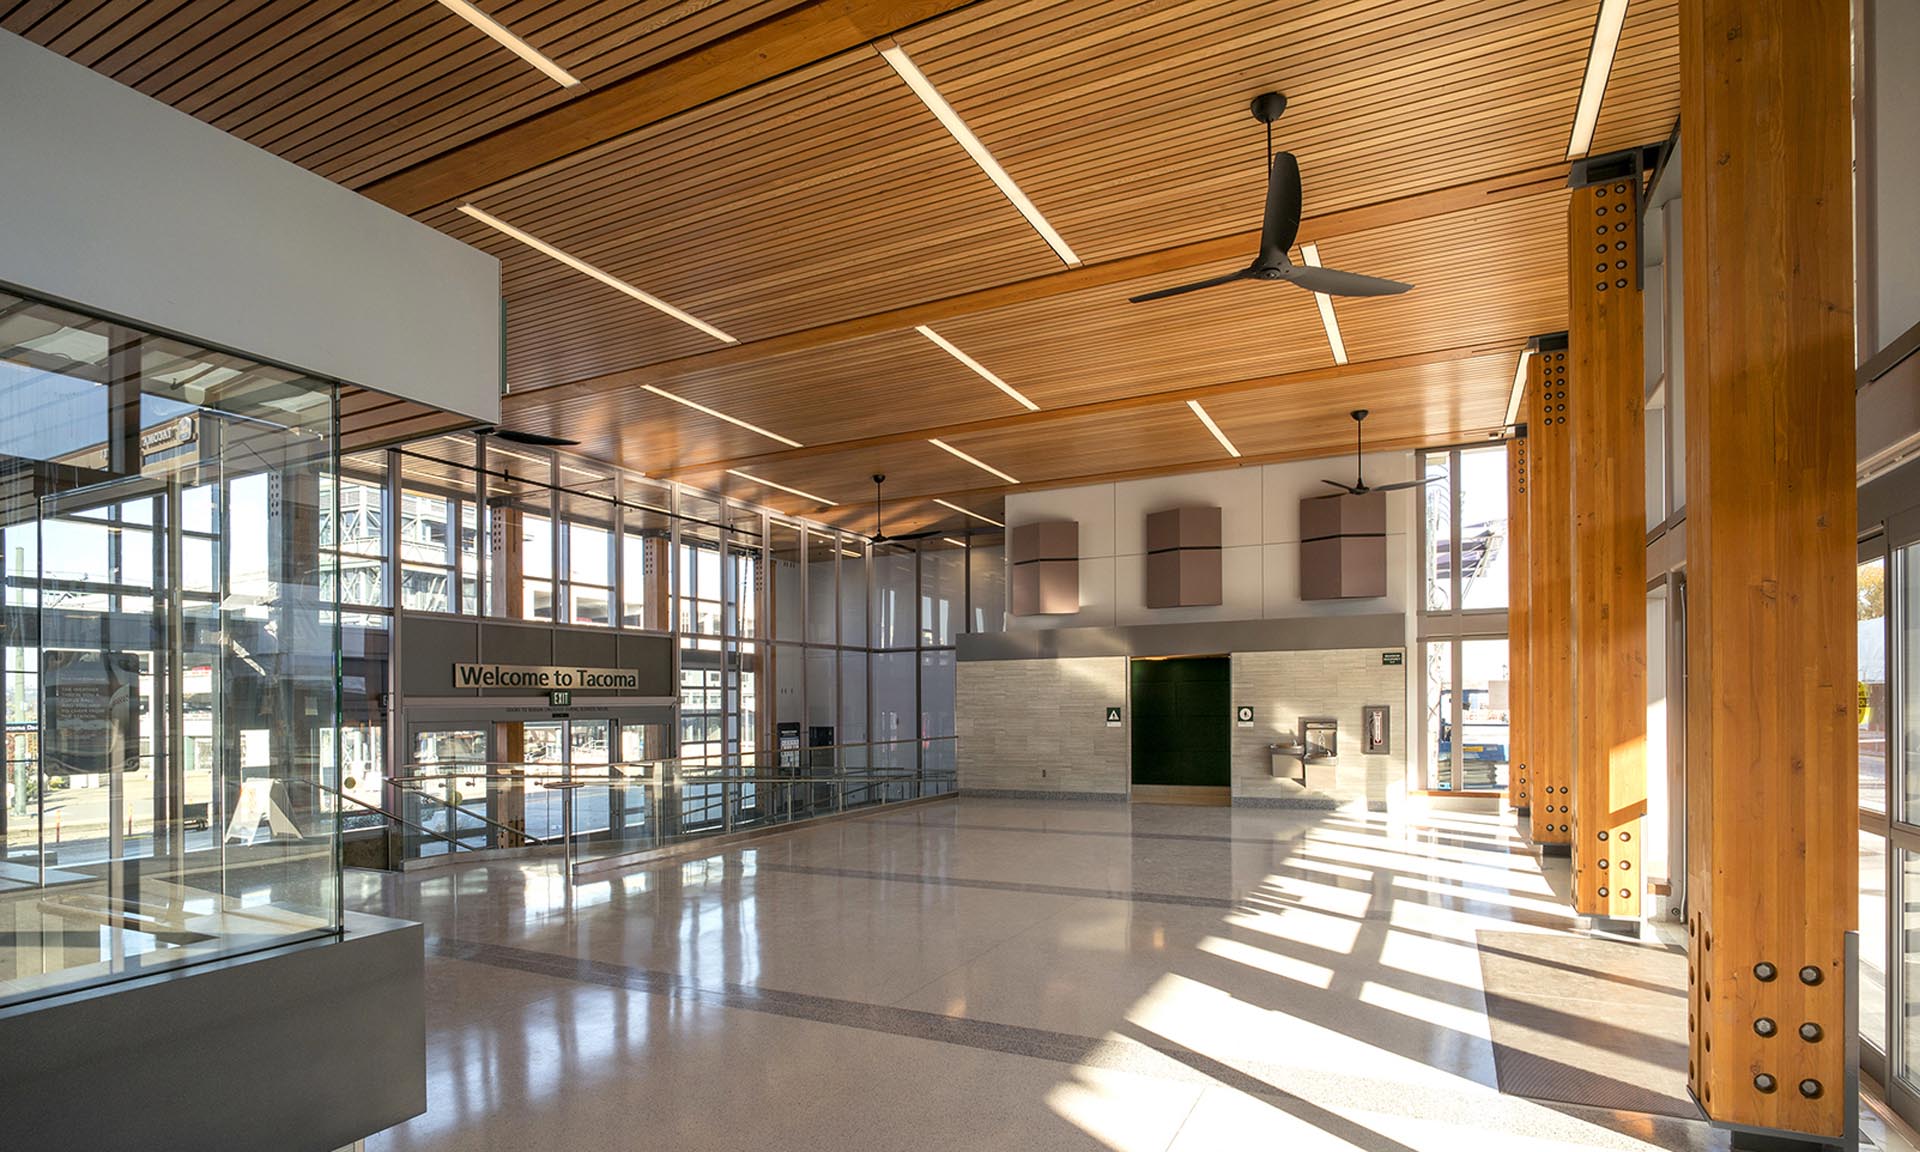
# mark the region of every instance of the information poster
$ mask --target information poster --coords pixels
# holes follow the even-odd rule
[[[99,651],[46,650],[42,655],[42,771],[49,776],[100,774],[126,769],[138,751],[139,667],[137,656]]]

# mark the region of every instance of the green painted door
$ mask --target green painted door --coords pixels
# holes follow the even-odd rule
[[[1230,783],[1230,660],[1226,656],[1131,661],[1132,747],[1132,779],[1135,784],[1227,787]]]

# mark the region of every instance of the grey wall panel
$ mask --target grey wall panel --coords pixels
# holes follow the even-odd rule
[[[671,637],[647,635],[624,635],[619,638],[620,667],[637,669],[640,674],[640,687],[637,694],[644,696],[677,696],[677,688],[673,680],[673,649]]]
[[[581,667],[613,667],[617,665],[618,653],[617,637],[610,631],[552,630],[554,663],[560,665],[575,664]]]
[[[274,1149],[278,1152],[330,1152],[426,1111],[423,930],[416,924],[348,913],[345,937],[278,949],[0,1011],[0,1145],[37,1152],[99,1152],[110,1149]]]
[[[404,658],[401,662],[401,692],[408,695],[472,695],[471,690],[461,691],[453,688],[452,665],[458,662],[475,662],[478,658],[478,624],[474,621],[417,616],[407,613],[402,624],[401,642]]]
[[[502,341],[498,260],[23,38],[0,31],[0,105],[7,113],[7,163],[0,166],[0,278],[42,294],[492,423],[499,421]]]
[[[553,663],[554,650],[553,629],[543,626],[522,625],[488,621],[482,625],[481,644],[482,659],[488,663],[532,665],[545,665]]]
[[[960,662],[1053,659],[1110,656],[1196,655],[1235,652],[1358,649],[1401,650],[1407,641],[1407,618],[1398,612],[1367,615],[1141,625],[1112,628],[1070,628],[1016,632],[969,634],[958,637],[958,658]]]

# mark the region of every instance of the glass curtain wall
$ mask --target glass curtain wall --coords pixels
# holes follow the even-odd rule
[[[343,678],[365,671],[341,645],[344,596],[383,604],[390,595],[379,540],[390,522],[384,489],[349,475],[337,452],[337,388],[330,382],[19,296],[0,293],[0,715],[5,715],[5,773],[0,785],[0,1006],[336,931],[341,922],[337,791],[365,751],[344,738]]]
[[[649,758],[679,757],[687,767],[737,765],[756,752],[786,767],[950,769],[953,765],[955,646],[961,633],[1004,629],[1006,602],[1003,535],[968,533],[875,547],[862,535],[785,518],[754,505],[654,480],[565,453],[456,433],[354,459],[355,516],[338,551],[342,566],[362,565],[342,589],[366,632],[384,632],[395,600],[408,612],[551,621],[565,626],[665,633],[675,638],[678,715],[673,746],[649,747]],[[691,790],[682,823],[693,828],[721,821],[722,790]],[[354,773],[357,794],[378,798],[382,779],[377,721],[369,721],[370,762]],[[750,819],[759,800],[753,789],[737,789],[731,801]]]
[[[1505,443],[1423,451],[1417,460],[1419,475],[1429,479],[1419,501],[1423,596],[1418,630],[1420,638],[1419,687],[1423,708],[1421,755],[1414,761],[1412,789],[1451,792],[1499,792],[1508,787],[1510,684],[1507,635],[1509,563],[1507,452]]]

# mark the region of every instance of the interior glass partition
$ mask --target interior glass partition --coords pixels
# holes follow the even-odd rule
[[[1510,679],[1507,628],[1509,569],[1506,444],[1502,443],[1425,451],[1416,456],[1418,474],[1429,478],[1418,504],[1423,596],[1418,624],[1421,656],[1417,672],[1425,716],[1419,757],[1410,763],[1413,789],[1441,792],[1500,792],[1509,785]]]
[[[335,932],[340,928],[341,595],[344,558],[362,559],[364,532],[384,533],[384,493],[366,491],[337,459],[336,387],[329,382],[22,297],[0,293],[0,709],[5,718],[5,782],[0,788],[0,1005]],[[377,551],[359,599],[385,599],[384,552]]]

